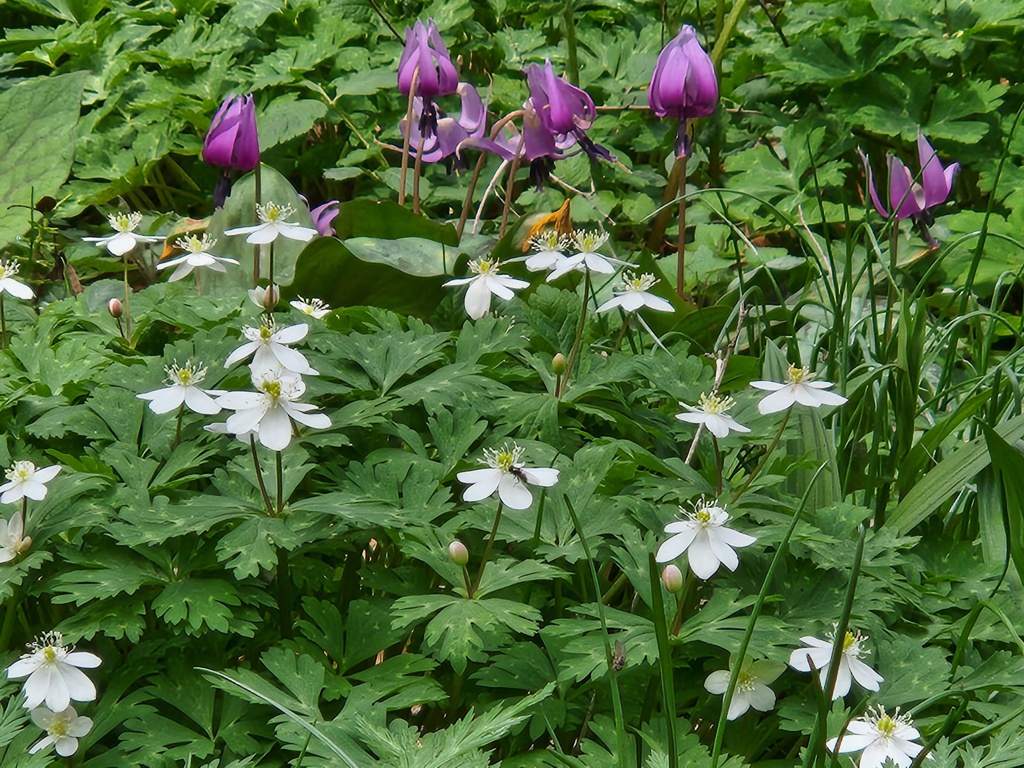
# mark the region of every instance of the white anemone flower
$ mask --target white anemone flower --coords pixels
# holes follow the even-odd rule
[[[8,679],[26,678],[23,689],[26,699],[24,705],[27,709],[34,709],[44,702],[52,712],[63,712],[72,701],[93,701],[96,697],[96,687],[80,668],[95,668],[101,664],[101,659],[93,653],[77,651],[64,645],[61,632],[49,632],[29,646],[30,653],[25,654],[6,669]]]
[[[205,234],[200,238],[194,235],[180,238],[175,242],[175,247],[186,252],[178,258],[157,264],[157,269],[162,270],[173,266],[177,267],[170,277],[169,282],[181,280],[197,268],[207,268],[219,272],[227,272],[225,264],[239,265],[238,261],[232,258],[215,256],[207,251],[218,242]]]
[[[593,272],[604,274],[614,274],[616,265],[634,267],[638,266],[631,263],[597,253],[598,249],[603,246],[609,237],[607,233],[600,233],[596,231],[578,230],[572,234],[572,244],[577,251],[573,256],[568,256],[554,267],[545,280],[550,282],[572,271]]]
[[[867,656],[871,651],[864,646],[869,637],[857,632],[847,631],[843,640],[843,644],[835,686],[832,696],[833,701],[850,693],[851,680],[855,680],[864,688],[870,691],[878,691],[883,677],[861,660],[861,656]],[[826,684],[835,641],[835,633],[827,633],[828,640],[824,641],[812,636],[801,637],[800,641],[809,647],[797,649],[791,653],[789,665],[797,671],[809,672],[812,668],[818,672],[822,688]]]
[[[514,298],[514,291],[529,287],[529,282],[498,273],[501,262],[493,262],[483,257],[469,263],[469,267],[474,276],[465,278],[452,279],[444,283],[445,287],[468,285],[465,300],[465,310],[472,320],[478,320],[489,312],[492,293],[505,301]]]
[[[187,361],[183,367],[176,364],[164,368],[167,375],[165,381],[169,386],[164,388],[136,395],[140,398],[149,401],[149,407],[154,413],[161,414],[168,413],[184,405],[194,412],[206,415],[218,414],[221,409],[212,398],[224,393],[218,390],[203,390],[198,386],[205,378],[208,370],[200,364]]]
[[[0,262],[0,294],[6,293],[23,300],[31,300],[35,295],[31,288],[14,278],[19,272],[20,268],[18,263],[12,260],[2,259]]]
[[[28,550],[32,542],[31,537],[24,537],[24,520],[21,510],[14,513],[9,520],[0,519],[0,564],[12,561],[21,554]]]
[[[924,747],[912,742],[920,738],[920,734],[913,724],[909,714],[900,714],[898,706],[893,715],[888,715],[880,705],[869,710],[868,714],[849,723],[842,737],[829,740],[826,745],[829,751],[844,753],[864,750],[858,763],[860,768],[882,768],[888,760],[900,768],[909,768]]]
[[[330,418],[324,414],[310,412],[317,409],[313,404],[296,402],[305,393],[305,385],[299,376],[281,370],[264,370],[253,374],[252,381],[258,392],[227,392],[217,399],[217,405],[236,412],[226,422],[227,431],[236,435],[254,433],[262,445],[272,450],[279,451],[287,447],[292,439],[292,420],[317,430],[331,427]]]
[[[740,560],[733,549],[748,546],[756,541],[756,537],[724,527],[729,517],[724,507],[701,498],[694,506],[694,512],[687,512],[680,506],[679,511],[687,515],[689,519],[668,524],[665,529],[666,533],[675,534],[661,545],[656,555],[656,562],[663,563],[671,561],[686,552],[691,571],[700,578],[706,580],[716,573],[720,565],[725,565],[730,571],[735,571]]]
[[[559,470],[551,468],[526,468],[522,460],[525,450],[517,445],[510,447],[506,445],[501,448],[485,450],[483,462],[487,464],[487,468],[460,472],[457,476],[458,481],[470,485],[465,491],[463,497],[466,502],[475,502],[489,497],[497,491],[501,502],[510,509],[521,510],[529,508],[533,500],[532,494],[527,484],[550,488],[558,482]]]
[[[267,244],[275,241],[279,235],[293,240],[305,242],[309,241],[318,234],[316,229],[302,226],[286,219],[296,210],[291,206],[286,205],[282,206],[273,202],[269,202],[264,205],[256,205],[257,216],[262,223],[254,226],[236,228],[225,231],[224,235],[231,236],[246,234],[246,242],[253,244]]]
[[[282,367],[287,371],[300,375],[318,375],[317,371],[311,367],[303,355],[289,346],[305,339],[310,327],[303,323],[277,329],[276,324],[271,316],[262,321],[259,328],[247,326],[243,328],[243,334],[247,341],[231,353],[225,363],[225,367],[229,367],[242,360],[253,357],[252,369],[257,371]]]
[[[727,716],[728,721],[734,720],[741,716],[751,708],[761,712],[772,711],[776,702],[776,696],[769,686],[784,672],[785,666],[776,662],[764,660],[744,663],[740,671]],[[731,673],[727,670],[721,670],[710,673],[704,684],[705,689],[710,693],[723,696],[729,688]]]
[[[298,300],[291,301],[290,305],[297,310],[316,319],[322,319],[328,315],[331,311],[330,306],[320,299],[314,298],[309,300],[299,297]]]
[[[79,744],[78,740],[88,734],[92,730],[93,722],[90,718],[78,715],[75,709],[70,705],[61,712],[55,712],[43,707],[34,708],[30,713],[33,723],[48,734],[29,749],[29,753],[34,754],[54,744],[56,753],[63,757],[69,757],[77,751]]]
[[[50,482],[59,472],[61,467],[57,465],[37,469],[31,461],[17,461],[5,474],[8,482],[0,486],[0,503],[12,503],[25,498],[36,500],[41,500],[45,498],[47,492],[46,483]]]
[[[714,394],[710,396],[702,393],[697,406],[691,406],[683,402],[678,403],[688,412],[675,415],[677,419],[692,424],[702,425],[717,438],[726,438],[731,431],[743,433],[751,432],[749,428],[736,422],[727,412],[734,406],[735,402],[731,397],[720,397]]]
[[[142,214],[137,212],[128,213],[110,214],[107,219],[114,232],[113,234],[100,237],[84,237],[83,241],[95,243],[97,247],[104,247],[113,255],[122,256],[133,250],[139,244],[160,242],[166,238],[159,236],[149,236],[137,234],[135,230],[142,221]]]
[[[623,282],[615,288],[615,296],[602,304],[597,308],[596,312],[601,313],[619,307],[628,312],[634,312],[645,306],[656,311],[667,312],[674,312],[674,308],[669,302],[662,298],[649,293],[648,289],[655,285],[659,280],[652,274],[646,273],[638,277],[628,273],[624,277]]]
[[[814,380],[815,374],[809,372],[806,366],[799,368],[791,363],[788,369],[786,382],[755,381],[750,383],[752,387],[772,392],[759,402],[758,410],[763,415],[784,411],[796,404],[817,408],[823,405],[838,406],[847,402],[847,398],[832,392],[824,391],[833,386],[831,382]]]
[[[530,244],[535,252],[524,259],[526,268],[532,272],[553,269],[566,259],[564,251],[568,249],[571,243],[570,238],[560,234],[551,228],[536,235],[531,239]]]

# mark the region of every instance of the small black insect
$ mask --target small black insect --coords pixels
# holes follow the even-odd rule
[[[527,476],[525,472],[521,467],[513,466],[509,469],[509,473],[518,480],[523,483],[527,483],[528,481]]]

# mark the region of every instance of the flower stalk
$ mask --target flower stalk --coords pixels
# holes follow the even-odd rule
[[[398,204],[403,207],[405,203],[406,183],[408,171],[411,130],[403,131],[403,140],[402,159],[398,197]],[[411,127],[414,113],[414,100],[418,84],[420,71],[418,65],[413,70],[407,102],[406,123]]]
[[[561,379],[555,393],[556,399],[561,399],[565,391],[581,349],[583,336],[585,332],[588,313],[588,304],[591,288],[590,270],[586,269],[584,273],[584,292],[581,304],[581,312],[576,334],[564,374]]]
[[[491,553],[498,529],[504,505],[500,498],[498,504],[493,525],[476,575],[471,587],[467,590],[471,599],[478,589],[487,563]]]

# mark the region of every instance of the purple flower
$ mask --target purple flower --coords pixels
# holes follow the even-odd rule
[[[686,145],[686,122],[691,119],[712,114],[716,108],[719,94],[717,78],[711,58],[701,46],[697,38],[695,29],[689,25],[683,25],[678,34],[660,53],[652,77],[648,95],[649,106],[657,117],[673,117],[680,121],[676,143],[676,155],[681,156],[687,155],[690,149]]]
[[[550,60],[546,60],[543,67],[537,64],[531,64],[525,70],[530,91],[530,102],[542,128],[556,144],[565,142],[566,138],[573,137],[588,155],[608,160],[614,159],[608,150],[594,143],[585,133],[596,117],[596,109],[593,99],[583,90],[556,76]],[[524,134],[527,130],[528,120],[524,119]]]
[[[310,214],[314,227],[320,236],[333,236],[335,232],[332,226],[332,222],[339,214],[339,200],[331,200],[319,206],[310,209]]]
[[[244,96],[231,95],[222,104],[215,115],[203,144],[202,157],[206,163],[224,168],[245,171],[253,170],[259,163],[260,158],[253,96],[248,94]]]
[[[955,162],[944,169],[935,151],[919,130],[917,141],[919,159],[922,170],[919,183],[905,165],[891,154],[886,154],[889,173],[889,202],[891,213],[886,211],[878,195],[867,156],[860,152],[865,168],[870,197],[878,213],[887,219],[894,215],[896,220],[911,218],[918,226],[922,234],[932,247],[938,247],[938,243],[931,235],[928,228],[934,221],[929,209],[946,201],[950,193],[954,176],[960,165]]]
[[[467,83],[460,82],[456,90],[461,98],[461,111],[453,116],[439,117],[433,136],[424,136],[419,129],[423,108],[423,99],[414,97],[413,126],[409,127],[405,118],[401,120],[399,128],[403,136],[409,131],[409,152],[411,157],[417,157],[421,136],[423,141],[422,158],[424,162],[432,163],[444,160],[456,153],[460,143],[469,139],[480,139],[484,136],[487,109],[476,88]]]
[[[420,20],[411,28],[407,27],[405,46],[399,62],[398,83],[401,93],[407,97],[411,92],[423,99],[420,129],[425,136],[431,136],[436,128],[437,118],[432,102],[434,98],[454,94],[458,86],[458,74],[451,60],[447,49],[433,20],[428,20],[426,27]]]

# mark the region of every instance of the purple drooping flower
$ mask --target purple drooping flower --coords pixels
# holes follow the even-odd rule
[[[886,218],[893,216],[898,220],[909,218],[913,219],[931,245],[938,246],[927,229],[934,222],[929,209],[946,201],[951,191],[954,176],[960,166],[957,162],[943,168],[937,154],[923,134],[919,130],[917,143],[921,171],[919,182],[907,167],[891,153],[887,154],[889,177],[888,195],[891,212],[887,211],[882,204],[875,186],[871,169],[866,155],[861,151],[861,156],[864,163],[870,197],[878,213]]]
[[[686,138],[687,120],[712,114],[716,108],[719,94],[717,77],[710,57],[699,43],[695,29],[689,25],[683,25],[678,34],[660,53],[653,73],[648,94],[649,107],[659,117],[673,117],[679,120],[676,144],[676,154],[681,157],[689,154]]]
[[[319,206],[310,209],[310,214],[313,224],[319,235],[324,237],[331,236],[335,234],[332,224],[333,221],[340,213],[338,200],[331,200]]]
[[[572,136],[589,156],[610,161],[614,159],[608,150],[594,143],[584,132],[591,127],[596,115],[596,108],[593,99],[583,90],[556,76],[550,60],[546,60],[543,67],[537,64],[532,64],[525,68],[530,94],[530,101],[542,128],[551,136],[555,143],[562,144]]]
[[[222,104],[216,113],[204,141],[202,155],[204,162],[223,168],[223,172],[214,189],[215,207],[221,208],[231,189],[230,170],[251,171],[259,165],[260,156],[253,95],[242,96],[230,95]]]
[[[426,136],[431,136],[436,128],[437,116],[433,104],[433,99],[455,93],[459,83],[458,74],[433,20],[428,20],[427,25],[418,20],[412,28],[407,27],[405,44],[398,67],[398,84],[402,94],[408,97],[411,93],[423,99],[420,126],[421,133]]]
[[[456,154],[458,147],[464,140],[482,138],[485,132],[487,107],[475,87],[467,83],[460,82],[456,90],[461,98],[461,111],[455,115],[438,118],[434,135],[424,136],[419,129],[423,106],[423,99],[414,97],[413,126],[409,127],[405,118],[400,121],[399,127],[403,136],[409,131],[409,156],[416,157],[420,152],[419,144],[422,137],[422,161],[430,163],[445,160]]]

